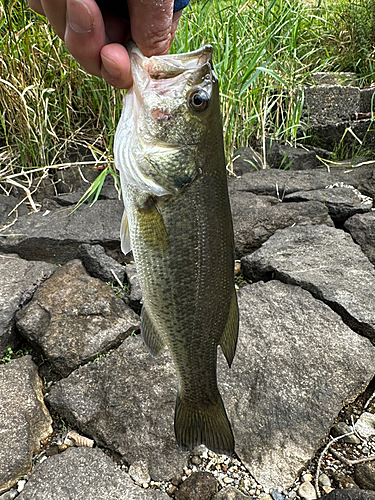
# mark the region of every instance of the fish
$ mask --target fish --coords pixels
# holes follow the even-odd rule
[[[208,45],[189,53],[146,57],[132,41],[128,47],[134,84],[124,97],[122,114],[115,135],[114,149],[115,163],[119,172],[125,209],[120,231],[122,251],[126,254],[132,250],[142,291],[141,336],[151,355],[156,356],[167,345],[177,373],[178,390],[175,408],[174,426],[177,443],[184,450],[190,450],[202,443],[215,452],[230,455],[234,452],[234,437],[217,384],[217,348],[219,344],[230,368],[235,354],[239,324],[239,317],[234,278],[234,237],[227,182],[218,82],[212,63],[212,47]]]

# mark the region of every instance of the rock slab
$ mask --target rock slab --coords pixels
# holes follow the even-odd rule
[[[349,232],[356,243],[359,244],[363,252],[368,258],[373,265],[375,265],[375,211],[370,212],[370,213],[355,215],[346,221],[344,227]]]
[[[42,383],[38,375],[38,369],[29,356],[25,356],[0,366],[0,434],[1,438],[0,453],[0,494],[12,487],[20,477],[31,471],[33,454],[40,450],[40,441],[52,434],[52,420],[46,407],[43,402]]]
[[[328,210],[323,204],[316,201],[311,201],[303,203],[282,203],[276,198],[269,196],[258,196],[250,192],[238,191],[231,191],[230,196],[234,231],[235,249],[235,254],[237,259],[258,249],[269,237],[275,233],[277,229],[288,227],[294,224],[299,225],[315,225],[324,224],[330,226],[334,225],[332,220],[329,215]]]
[[[0,251],[7,253],[17,253],[20,257],[30,260],[41,260],[59,264],[63,264],[77,257],[77,249],[80,244],[100,244],[107,249],[120,249],[120,226],[123,210],[123,204],[121,200],[99,200],[91,207],[84,204],[75,211],[68,207],[57,210],[34,213],[20,217],[10,228],[2,233],[0,240]]]
[[[70,448],[63,453],[56,455],[37,465],[21,494],[17,498],[21,500],[83,500],[160,500],[168,500],[169,496],[159,491],[145,490],[134,484],[130,477],[99,449],[79,448]]]
[[[37,285],[43,277],[49,276],[55,268],[54,265],[42,262],[27,261],[14,254],[0,254],[0,359],[6,354],[8,348],[15,348],[19,339],[15,331],[15,326],[14,317],[21,304],[31,298],[35,290]]]
[[[316,226],[292,227],[277,231],[262,247],[251,255],[244,257],[241,263],[245,277],[251,280],[267,280],[273,278],[279,279],[284,282],[300,286],[309,291],[317,298],[324,301],[340,314],[346,323],[354,330],[371,338],[375,338],[375,271],[374,267],[348,234],[340,230],[322,225]]]
[[[180,450],[175,440],[173,423],[175,402],[177,391],[177,379],[174,367],[167,350],[163,351],[156,359],[152,358],[139,337],[128,337],[119,348],[108,356],[76,370],[67,378],[56,383],[47,397],[48,401],[55,410],[74,427],[93,439],[100,445],[110,449],[120,456],[129,465],[137,461],[144,461],[148,466],[150,475],[153,480],[163,480],[170,479],[186,465],[188,454]]]
[[[237,349],[232,368],[228,370],[223,356],[219,356],[218,375],[222,395],[233,430],[236,444],[235,451],[243,463],[260,484],[271,489],[279,488],[286,489],[292,485],[302,467],[307,463],[322,444],[343,405],[355,399],[365,388],[375,374],[375,349],[369,340],[355,333],[343,323],[340,317],[321,301],[314,299],[311,294],[302,288],[275,281],[266,283],[260,282],[241,288],[238,294],[240,314],[240,329]]]
[[[73,260],[62,267],[58,268],[50,279],[41,285],[35,294],[31,302],[17,313],[16,321],[17,327],[23,336],[33,344],[37,349],[41,349],[43,354],[51,363],[55,371],[63,376],[67,376],[72,371],[83,363],[87,362],[117,346],[129,335],[139,329],[140,323],[139,317],[118,297],[113,293],[110,287],[98,279],[90,277],[79,260]]]

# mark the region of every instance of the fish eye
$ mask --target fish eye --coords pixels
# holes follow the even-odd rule
[[[189,105],[193,110],[198,111],[202,111],[206,109],[209,103],[209,98],[208,94],[203,90],[202,89],[194,91],[190,94],[188,101],[189,101]]]

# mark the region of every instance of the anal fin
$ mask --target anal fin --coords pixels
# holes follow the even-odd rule
[[[155,328],[151,319],[143,305],[141,313],[141,334],[144,342],[150,353],[154,357],[156,357],[158,353],[162,350],[165,344],[162,338]]]
[[[239,322],[239,315],[236,292],[233,289],[233,295],[231,300],[229,312],[227,322],[220,341],[220,346],[230,368],[235,354],[238,336]]]

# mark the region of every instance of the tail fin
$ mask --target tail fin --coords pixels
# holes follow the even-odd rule
[[[205,444],[211,451],[228,455],[232,455],[234,451],[234,439],[231,427],[227,417],[223,402],[220,396],[218,402],[205,410],[201,410],[193,407],[177,394],[175,413],[175,433],[177,442],[182,449],[192,449],[201,444]]]

